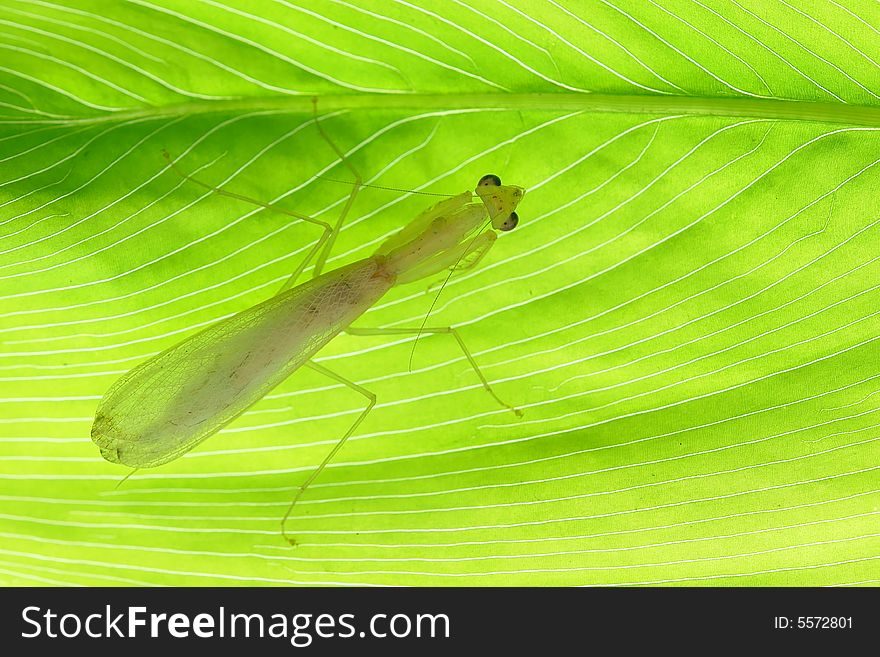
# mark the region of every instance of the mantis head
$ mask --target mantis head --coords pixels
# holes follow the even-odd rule
[[[476,187],[475,192],[483,202],[486,207],[492,222],[493,228],[503,231],[509,231],[516,227],[519,218],[515,210],[524,194],[524,189],[518,186],[502,185],[500,178],[494,174],[487,174],[481,178]]]

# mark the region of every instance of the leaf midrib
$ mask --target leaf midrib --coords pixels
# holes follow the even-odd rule
[[[408,94],[404,95],[352,94],[320,96],[313,95],[248,98],[200,102],[192,102],[120,111],[100,116],[42,121],[41,123],[64,124],[98,123],[136,119],[216,113],[252,112],[270,110],[311,113],[313,109],[313,99],[317,98],[319,112],[343,110],[395,109],[446,110],[481,109],[584,111],[588,112],[651,115],[686,115],[755,118],[880,127],[880,106],[829,103],[808,101],[744,98],[719,98],[688,96],[660,96],[559,93],[534,93],[530,94]]]

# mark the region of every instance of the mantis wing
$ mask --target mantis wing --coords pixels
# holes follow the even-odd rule
[[[138,468],[153,467],[175,459],[236,418],[306,362],[312,355],[380,298],[394,282],[378,274],[378,261],[371,257],[320,276],[213,325],[144,362],[116,382],[100,401],[91,435],[106,460]]]

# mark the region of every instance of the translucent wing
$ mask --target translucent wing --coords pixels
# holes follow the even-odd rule
[[[136,367],[114,384],[100,402],[91,434],[105,459],[138,468],[155,466],[175,459],[223,427],[268,393],[385,293],[394,281],[377,274],[377,261],[371,258],[343,267],[276,296],[201,331]]]

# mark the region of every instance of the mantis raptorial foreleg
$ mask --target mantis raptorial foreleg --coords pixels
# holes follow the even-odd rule
[[[313,361],[309,361],[304,365],[341,383],[362,395],[368,399],[368,404],[348,430],[338,441],[307,479],[300,485],[281,522],[281,529],[283,537],[292,545],[296,544],[295,540],[288,536],[286,529],[286,523],[295,506],[306,490],[339,451],[347,440],[355,431],[376,403],[376,398],[375,394]]]
[[[367,328],[349,327],[343,332],[353,335],[402,335],[413,334],[418,335],[422,333],[451,334],[455,339],[472,368],[479,378],[484,388],[500,405],[511,410],[518,416],[522,415],[521,411],[500,399],[491,386],[457,330],[451,327],[398,328]]]

